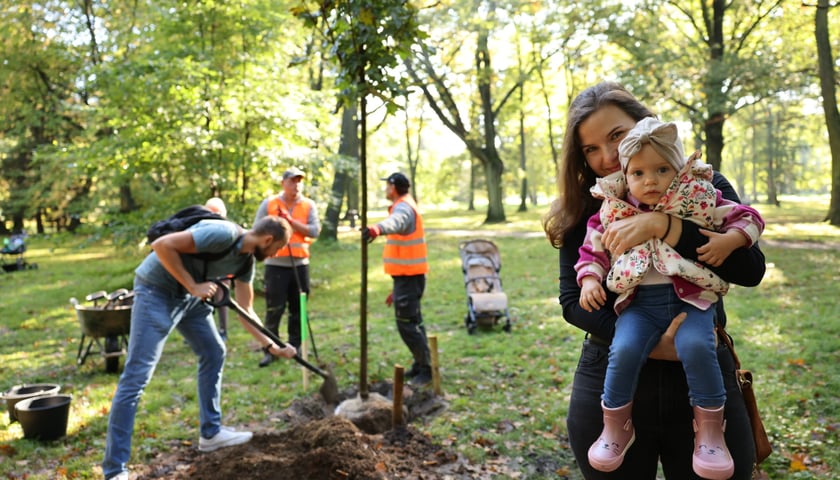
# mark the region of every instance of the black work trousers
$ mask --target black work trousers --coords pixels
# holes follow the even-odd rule
[[[279,326],[287,305],[289,310],[287,330],[288,336],[287,342],[297,349],[301,347],[300,313],[301,312],[300,295],[301,290],[309,295],[309,265],[299,265],[294,268],[271,265],[266,265],[264,283],[265,281],[266,309],[265,324],[266,328],[279,337]],[[300,281],[300,290],[298,285]]]
[[[412,354],[414,363],[418,367],[428,370],[431,365],[430,351],[421,311],[420,301],[425,289],[426,279],[425,275],[415,275],[411,276],[393,276],[393,302],[397,327],[402,340]]]

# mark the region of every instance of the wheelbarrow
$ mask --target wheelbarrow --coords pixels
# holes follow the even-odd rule
[[[120,289],[109,294],[103,290],[85,296],[85,301],[93,302],[93,306],[80,304],[75,298],[70,298],[70,303],[74,306],[82,333],[77,353],[77,364],[82,365],[91,353],[100,353],[105,361],[105,370],[109,373],[117,373],[119,369],[119,357],[125,354],[128,343],[128,335],[130,331],[130,320],[133,301],[133,293],[125,289]]]

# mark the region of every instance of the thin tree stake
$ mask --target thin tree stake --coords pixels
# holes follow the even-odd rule
[[[428,337],[431,354],[432,370],[432,384],[434,393],[439,396],[442,395],[439,367],[439,363],[437,339],[437,335],[431,335]]]
[[[393,406],[392,423],[394,429],[403,424],[403,396],[404,374],[404,366],[397,364],[394,368],[394,377]]]

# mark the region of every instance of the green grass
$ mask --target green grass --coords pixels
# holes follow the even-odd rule
[[[432,269],[423,306],[428,333],[437,336],[447,411],[416,426],[477,462],[509,462],[523,471],[523,478],[579,478],[565,435],[565,417],[571,382],[583,334],[563,321],[557,299],[557,254],[540,233],[540,210],[526,213],[509,212],[509,224],[482,226],[484,212],[432,211],[426,214]],[[814,199],[783,198],[781,207],[756,206],[769,221],[764,249],[769,266],[764,282],[757,288],[734,287],[726,300],[731,328],[744,367],[754,370],[759,404],[776,451],[764,465],[771,478],[826,479],[836,477],[840,467],[837,430],[840,425],[840,388],[835,354],[840,348],[840,311],[834,290],[840,282],[840,230],[820,222],[828,198],[819,197],[820,208],[813,209]],[[82,367],[74,361],[81,331],[68,299],[96,291],[131,287],[133,272],[145,251],[86,238],[54,235],[28,238],[26,259],[40,268],[0,275],[0,392],[20,383],[59,383],[73,398],[67,437],[51,443],[25,440],[20,426],[0,413],[0,477],[13,479],[100,478],[108,409],[118,376],[105,373],[103,359],[92,355]],[[318,241],[313,248],[312,289],[309,311],[319,355],[333,364],[341,389],[358,383],[360,251],[357,234],[347,232],[336,245]],[[283,430],[278,414],[297,397],[315,394],[319,383],[311,379],[309,390],[303,390],[301,370],[293,363],[276,363],[266,370],[255,367],[261,355],[251,337],[232,320],[223,391],[223,412],[225,424]],[[195,360],[177,332],[170,338],[157,371],[139,406],[131,463],[150,463],[161,450],[196,441],[198,416],[195,401]],[[499,328],[468,335],[462,322],[467,309],[457,244],[462,240],[490,236],[499,246],[503,264],[501,274],[514,325],[510,336]],[[409,364],[410,358],[393,324],[392,311],[383,304],[391,285],[381,268],[381,241],[369,245],[368,331],[369,382],[390,378],[394,364]],[[264,312],[262,298],[257,299],[257,313]]]

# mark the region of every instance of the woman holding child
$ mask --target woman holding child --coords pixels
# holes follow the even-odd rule
[[[587,311],[579,304],[581,291],[575,269],[586,232],[587,219],[599,209],[601,201],[589,194],[597,179],[619,171],[618,145],[639,120],[655,115],[619,84],[605,81],[583,91],[570,105],[563,147],[562,171],[558,177],[559,195],[544,219],[544,228],[553,246],[560,250],[560,300],[565,320],[587,332],[574,379],[567,420],[570,443],[583,475],[588,479],[655,479],[660,461],[666,478],[678,480],[699,478],[692,468],[694,445],[693,417],[685,374],[676,354],[674,336],[685,316],[677,316],[650,355],[640,373],[633,402],[632,421],[635,431],[635,441],[627,450],[620,467],[612,472],[597,471],[588,462],[588,450],[601,434],[604,425],[601,400],[608,361],[609,348],[617,318],[613,306],[617,295],[607,291],[606,308]],[[651,238],[661,239],[686,259],[697,260],[709,238],[722,234],[700,228],[694,223],[659,212],[647,212],[614,222],[604,232],[600,242],[614,256]],[[718,341],[717,356],[726,391],[725,416],[725,438],[734,462],[734,479],[751,479],[755,456],[754,445],[748,416],[734,373],[734,362],[731,352]],[[708,267],[726,281],[744,286],[755,286],[761,281],[765,270],[764,256],[756,244],[748,248],[737,248],[721,265]],[[739,201],[735,191],[723,176],[716,172],[711,183],[729,200]],[[724,324],[726,319],[721,301],[716,304],[717,323]]]

